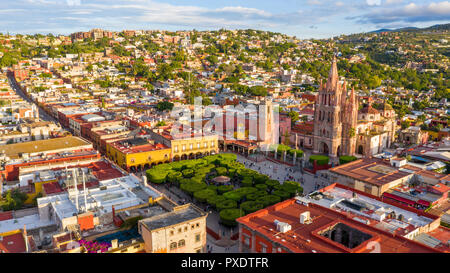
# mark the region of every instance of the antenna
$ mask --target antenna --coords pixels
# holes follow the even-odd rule
[[[73,173],[74,177],[73,176],[75,191],[76,206],[77,212],[78,214],[79,209],[78,196],[77,179],[76,172],[77,174],[76,169],[73,169]]]
[[[83,182],[83,187],[84,197],[85,207],[85,211],[87,211],[87,199],[85,183],[85,173],[86,172],[82,171],[83,175],[82,174]]]

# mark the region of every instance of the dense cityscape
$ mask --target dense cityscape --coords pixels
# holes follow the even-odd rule
[[[0,174],[0,253],[439,253],[448,253],[450,249],[450,144],[448,100],[450,96],[449,57],[450,23],[423,28],[388,29],[323,39],[302,39],[285,34],[252,29],[203,31],[130,30],[112,31],[98,28],[68,35],[0,33]]]

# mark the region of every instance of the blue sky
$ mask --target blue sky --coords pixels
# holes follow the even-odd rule
[[[89,30],[93,28],[102,28],[110,30],[136,29],[197,30],[211,30],[223,28],[232,29],[245,29],[249,28],[274,31],[296,36],[300,38],[325,38],[338,35],[370,31],[381,28],[395,28],[409,26],[421,27],[450,22],[450,2],[438,0],[291,0],[247,0],[243,1],[233,0],[0,0],[0,32],[32,34],[37,33],[69,34],[73,32]]]

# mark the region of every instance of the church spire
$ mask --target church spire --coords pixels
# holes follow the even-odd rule
[[[338,85],[339,76],[338,75],[337,62],[336,57],[334,54],[332,64],[330,69],[327,84],[327,89],[330,90],[336,90],[336,89]]]

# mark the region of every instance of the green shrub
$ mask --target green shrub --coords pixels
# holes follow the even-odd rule
[[[339,164],[344,164],[357,160],[357,157],[353,156],[340,156],[339,159]]]
[[[282,189],[285,191],[290,193],[292,198],[296,193],[300,194],[303,193],[303,189],[299,183],[294,181],[285,181],[282,186]]]
[[[255,201],[246,201],[241,204],[240,208],[247,214],[255,212],[261,209],[263,209],[263,204],[259,202]]]
[[[222,176],[227,175],[227,169],[224,167],[218,167],[215,169],[218,176]]]
[[[219,186],[213,185],[208,185],[207,188],[208,189],[212,190],[217,193],[218,187]]]
[[[179,180],[183,178],[182,173],[177,171],[178,172],[172,172],[168,174],[166,180],[167,178],[167,181],[171,183],[175,183],[179,181]]]
[[[254,176],[254,183],[257,184],[263,184],[270,179],[269,178],[267,175],[259,174]]]
[[[314,163],[312,162],[316,161],[317,165],[324,165],[328,164],[329,160],[329,158],[328,156],[320,155],[311,155],[309,158],[309,162]]]
[[[194,171],[191,169],[186,169],[182,171],[182,173],[183,177],[188,178],[190,178],[194,176]]]
[[[269,187],[265,184],[258,184],[254,186],[256,187],[255,188],[259,189],[258,190],[267,192],[268,188]]]
[[[233,200],[227,199],[228,200],[218,201],[216,202],[215,206],[218,211],[220,211],[224,209],[230,209],[237,208],[237,202]]]
[[[232,200],[238,202],[242,199],[244,199],[242,198],[245,196],[240,193],[236,192],[236,190],[232,190],[234,191],[225,192],[222,196],[226,198],[227,199]]]
[[[161,184],[165,182],[168,174],[168,171],[166,171],[158,170],[153,168],[148,170],[147,169],[146,173],[148,181],[157,184]]]
[[[220,185],[222,186],[218,186],[217,189],[218,194],[223,194],[227,192],[231,191],[235,188],[231,185]]]
[[[273,188],[280,185],[280,182],[277,180],[272,180],[272,179],[267,181],[264,183],[268,186],[269,190],[275,189]]]
[[[255,201],[264,196],[268,195],[269,194],[265,191],[255,191],[257,192],[247,194],[246,196],[246,200],[251,201]]]
[[[273,194],[274,195],[266,195],[262,196],[255,200],[263,204],[264,207],[270,206],[280,202],[281,201],[281,197]]]
[[[293,149],[288,152],[291,156],[294,156],[295,152],[297,154],[297,158],[299,158],[303,157],[304,151],[299,149]]]
[[[282,155],[285,150],[287,153],[292,149],[288,146],[283,144],[279,144],[277,148],[277,151],[278,155]]]
[[[205,189],[203,190],[197,191],[193,193],[194,198],[200,202],[204,203],[209,197],[217,195],[215,194],[217,193],[213,190],[209,189]]]
[[[181,184],[180,189],[192,196],[194,192],[200,191],[206,189],[207,185],[204,183],[199,183],[190,181]]]
[[[242,216],[244,216],[244,212],[240,209],[225,209],[221,211],[219,215],[220,217],[220,222],[225,225],[228,226],[233,227],[237,225],[236,219]]]
[[[213,207],[215,208],[216,207],[216,203],[219,202],[226,200],[229,200],[223,196],[219,195],[215,195],[217,196],[211,196],[207,198],[207,203]]]
[[[241,182],[241,186],[244,187],[252,187],[253,185],[253,181],[251,177],[245,177]]]
[[[271,194],[279,196],[282,200],[285,200],[291,197],[290,193],[283,190],[276,190]]]

